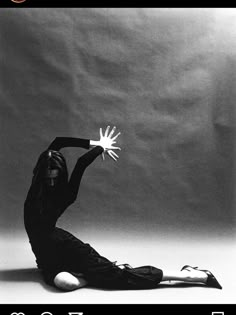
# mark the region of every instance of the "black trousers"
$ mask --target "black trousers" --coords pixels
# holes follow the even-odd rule
[[[133,268],[127,266],[121,268],[106,258],[102,256],[93,248],[87,243],[85,243],[78,239],[70,233],[57,227],[51,234],[45,245],[45,258],[37,258],[38,266],[42,271],[46,283],[54,286],[53,280],[58,273],[64,271],[72,273],[82,273],[87,281],[89,286],[112,289],[128,290],[156,288],[162,279],[163,274],[162,270],[152,266],[144,266]]]

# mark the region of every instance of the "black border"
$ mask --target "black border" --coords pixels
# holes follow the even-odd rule
[[[213,312],[221,313],[225,315],[234,315],[236,312],[236,305],[232,304],[90,304],[92,305],[84,304],[29,304],[5,304],[0,306],[1,312],[2,315],[41,315],[45,313],[44,315],[65,315],[70,315],[69,313],[83,313],[83,315],[111,315],[115,313],[120,315],[127,314],[141,314],[145,315],[154,314],[163,315],[168,314],[175,315],[190,315],[194,314],[205,315],[213,315]],[[157,295],[157,301],[158,299],[158,293]]]
[[[194,314],[205,315],[213,315],[213,312],[222,312],[222,315],[232,315],[236,314],[236,304],[163,304],[158,304],[0,304],[0,311],[1,315],[41,315],[45,312],[45,315],[61,315],[59,314],[68,315],[73,312],[76,313],[83,313],[83,315],[110,315],[116,313],[120,315],[129,314],[141,314],[145,315],[154,314],[163,315],[167,314],[190,315]],[[96,8],[102,7],[107,8],[115,7],[120,8],[143,8],[156,8],[153,5],[153,1],[145,1],[142,7],[137,0],[133,1],[115,0],[111,1],[103,0],[95,3],[94,1],[88,0],[26,0],[25,2],[17,4],[9,0],[0,0],[0,8],[54,8],[87,8],[91,7]],[[163,1],[165,0],[159,0],[155,3],[158,4],[158,8],[211,8],[227,8],[227,3],[229,8],[234,8],[231,4],[231,2],[224,1],[224,6],[220,6],[220,3],[207,0],[189,1],[184,0],[180,1],[174,0]],[[157,303],[162,301],[158,301],[158,291],[157,294]],[[78,293],[78,301],[79,299],[79,291]]]
[[[163,8],[187,8],[191,7],[198,8],[207,8],[211,7],[215,8],[226,7],[233,8],[232,1],[224,1],[221,3],[216,1],[210,0],[200,0],[196,1],[192,0],[160,0],[156,1],[150,0],[143,1],[133,0],[115,0],[111,1],[105,0],[96,1],[90,0],[26,0],[21,3],[15,3],[11,0],[0,0],[0,8],[9,8],[13,7],[18,8],[74,8],[86,8],[90,7],[97,8],[101,7],[108,8],[112,7],[123,8],[143,8],[141,7],[150,8],[156,8],[154,7]]]

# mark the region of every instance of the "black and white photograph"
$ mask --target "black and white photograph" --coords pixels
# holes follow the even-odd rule
[[[1,187],[0,210],[0,304],[87,304],[123,304],[167,305],[176,304],[212,304],[217,315],[224,315],[221,306],[235,304],[236,280],[235,272],[236,254],[236,174],[235,170],[236,118],[236,8],[99,8],[93,7],[55,8],[25,7],[0,8],[0,157],[1,161],[0,182]]]

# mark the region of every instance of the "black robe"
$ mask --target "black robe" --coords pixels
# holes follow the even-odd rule
[[[82,273],[90,285],[106,288],[121,289],[142,289],[155,288],[161,280],[163,275],[162,270],[151,266],[145,266],[133,268],[127,265],[121,268],[101,255],[88,244],[83,242],[70,233],[56,226],[57,220],[68,207],[76,200],[78,193],[81,180],[85,170],[103,151],[103,147],[97,146],[83,155],[78,159],[66,186],[60,193],[48,198],[45,193],[39,197],[42,186],[40,182],[32,182],[24,204],[24,222],[26,231],[28,235],[32,250],[35,255],[38,268],[41,269],[46,283],[54,285],[53,281],[56,275],[60,272],[65,271],[76,274]],[[58,137],[50,144],[47,150],[59,151],[63,147],[80,147],[88,150],[90,146],[90,141],[86,139]]]

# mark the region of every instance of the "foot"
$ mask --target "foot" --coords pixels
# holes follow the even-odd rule
[[[188,280],[188,281],[193,282],[198,282],[206,284],[208,277],[208,275],[204,272],[196,269],[192,267],[187,265],[188,266],[184,266],[181,270],[182,274],[183,272],[184,274]]]
[[[203,280],[198,282],[204,282],[208,287],[219,288],[217,289],[222,289],[222,287],[211,272],[208,270],[202,270],[197,267],[192,267],[188,265],[186,265],[181,269],[182,273],[183,271],[187,271],[192,273],[193,272],[200,272],[205,274],[205,277],[201,279]],[[200,274],[199,275],[200,277]]]

